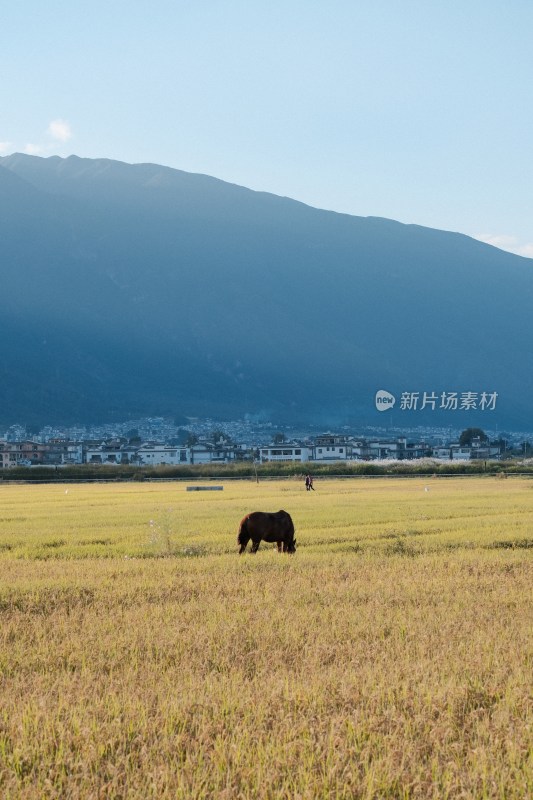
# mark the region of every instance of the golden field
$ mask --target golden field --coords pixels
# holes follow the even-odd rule
[[[223,482],[223,492],[186,492],[186,483],[0,486],[0,797],[5,798],[452,798],[526,798],[533,795],[533,482],[525,479],[461,478],[315,480],[316,493],[306,493],[302,481]],[[258,554],[237,557],[237,524],[247,511],[282,509],[294,516],[298,549],[294,556],[281,555],[263,543]]]

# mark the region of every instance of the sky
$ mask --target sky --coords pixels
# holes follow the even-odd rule
[[[448,230],[459,231],[522,255],[533,256],[533,0],[284,0],[127,0],[25,0],[4,3],[0,13],[0,155],[22,152],[43,156],[105,157],[133,163],[150,162],[210,175],[254,189],[294,198],[314,206],[362,216],[378,216]]]

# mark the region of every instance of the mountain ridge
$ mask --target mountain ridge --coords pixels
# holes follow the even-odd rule
[[[501,390],[496,414],[476,413],[476,420],[522,425],[530,420],[529,401],[533,383],[525,374],[532,338],[521,324],[533,295],[533,262],[462,235],[374,217],[357,217],[314,208],[298,201],[158,165],[130,165],[108,159],[42,158],[20,154],[0,158],[0,259],[6,309],[0,346],[5,378],[0,389],[0,421],[13,421],[46,413],[68,422],[74,413],[101,419],[145,413],[240,416],[245,413],[339,422],[354,420],[384,424],[387,415],[376,413],[372,398],[376,390]],[[36,403],[21,390],[7,391],[6,382],[19,387],[21,358],[37,379]],[[470,420],[474,415],[396,413],[395,422]],[[54,354],[44,361],[36,343],[43,332],[55,343]],[[25,342],[24,358],[16,353],[17,342]],[[61,385],[70,401],[61,403]]]

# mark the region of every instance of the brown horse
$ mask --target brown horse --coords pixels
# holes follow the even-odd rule
[[[251,552],[256,553],[262,540],[267,542],[276,543],[278,552],[294,553],[296,549],[296,541],[294,537],[294,526],[290,515],[284,509],[274,513],[262,512],[253,512],[244,517],[240,524],[238,536],[239,554],[245,553],[248,542],[252,540]]]

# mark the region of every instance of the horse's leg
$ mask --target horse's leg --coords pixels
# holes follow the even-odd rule
[[[260,544],[260,540],[253,540],[251,551],[252,553],[256,553],[258,550]]]
[[[241,534],[239,537],[239,546],[240,544],[239,554],[243,554],[245,551],[247,546],[250,539],[250,537]]]
[[[276,545],[278,553],[284,552],[283,551],[283,542],[282,540],[278,540],[276,543]]]

